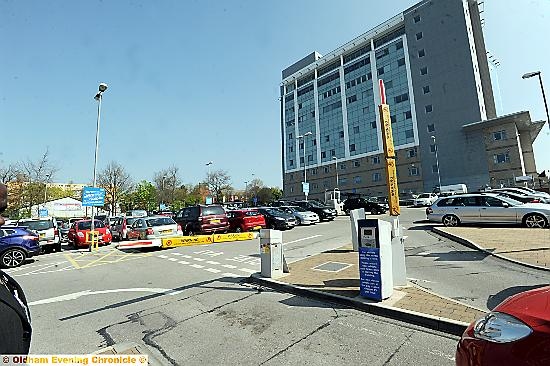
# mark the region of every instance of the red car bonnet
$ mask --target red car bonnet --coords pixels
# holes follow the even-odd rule
[[[542,326],[543,325],[550,326],[550,286],[545,286],[540,288],[535,289],[511,296],[496,307],[493,311],[498,311],[509,314],[521,320],[532,327]]]

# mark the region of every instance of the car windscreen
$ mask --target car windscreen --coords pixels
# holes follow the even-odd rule
[[[419,198],[429,198],[431,197],[430,194],[422,194],[417,197]]]
[[[320,208],[324,208],[325,206],[321,204],[316,201],[309,201],[310,205],[314,207]]]
[[[26,221],[20,222],[19,221],[18,226],[27,226],[29,230],[37,231],[40,230],[46,230],[52,228],[53,228],[53,222],[49,220],[33,220],[31,221]]]
[[[91,230],[91,221],[83,221],[78,223],[78,230]],[[95,228],[104,228],[105,226],[103,222],[98,220],[95,220]]]
[[[293,206],[289,207],[289,208],[296,212],[308,212],[308,210],[298,206]]]
[[[259,216],[260,214],[260,212],[254,210],[252,211],[247,211],[245,212],[245,216]]]
[[[223,215],[226,213],[225,212],[221,206],[204,206],[202,209],[202,214],[203,216],[216,215]]]
[[[164,218],[155,218],[147,219],[146,222],[148,227],[161,226],[166,225],[170,225],[175,224],[175,221],[170,218],[166,217]]]
[[[500,199],[503,201],[508,203],[512,206],[516,206],[523,205],[523,203],[514,199],[513,199],[509,197],[499,196],[499,200]]]
[[[127,226],[131,226],[138,218],[127,218],[126,221]]]

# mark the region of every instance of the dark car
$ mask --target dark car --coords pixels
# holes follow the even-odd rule
[[[337,215],[337,213],[335,209],[331,207],[327,206],[323,204],[318,201],[310,200],[312,201],[294,201],[293,204],[299,206],[317,214],[319,217],[320,221],[331,221],[335,219]]]
[[[184,208],[179,211],[173,219],[181,226],[184,235],[207,234],[226,232],[229,230],[229,222],[225,211],[221,205],[197,205]]]
[[[363,209],[367,212],[369,212],[374,215],[381,214],[387,211],[386,207],[379,203],[364,199],[365,198],[349,198],[344,201],[343,209],[346,214],[349,214],[351,210],[359,209]]]
[[[17,267],[24,263],[26,259],[39,254],[40,250],[39,241],[39,236],[25,227],[5,226],[0,227],[0,265],[5,268],[12,268]]]
[[[272,229],[278,230],[291,229],[297,225],[297,221],[293,215],[289,214],[278,209],[273,207],[262,207],[257,210],[264,216],[267,228]]]

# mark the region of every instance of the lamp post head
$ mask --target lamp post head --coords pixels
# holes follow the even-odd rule
[[[209,166],[213,164],[213,162],[211,161],[209,162],[204,165]]]
[[[541,73],[541,71],[537,71],[533,72],[527,73],[522,76],[523,79],[525,79],[540,75]]]
[[[103,93],[104,92],[107,90],[108,86],[106,83],[100,83],[99,86],[99,92]]]
[[[434,143],[435,143],[436,139],[437,138],[433,135],[432,134],[431,138]]]
[[[304,136],[308,136],[312,135],[312,132],[310,131],[306,133],[305,132]]]

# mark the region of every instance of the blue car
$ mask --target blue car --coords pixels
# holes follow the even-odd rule
[[[0,266],[7,268],[12,268],[17,267],[24,263],[26,259],[38,254],[40,253],[39,239],[38,235],[30,231],[24,227],[8,226],[2,226],[0,229]]]

